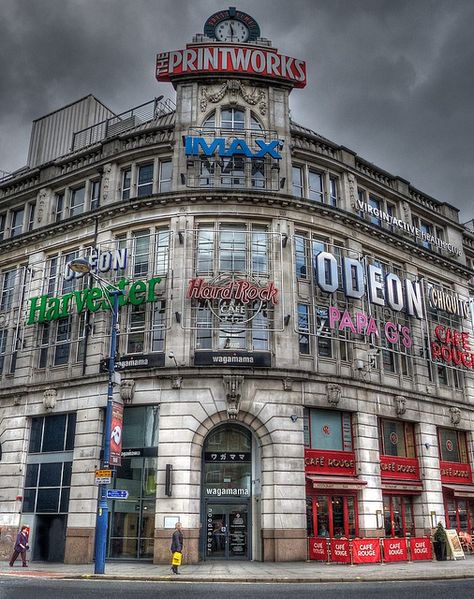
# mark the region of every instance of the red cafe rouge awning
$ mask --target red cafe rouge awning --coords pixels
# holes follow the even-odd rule
[[[307,475],[306,478],[311,482],[314,489],[332,489],[336,490],[340,489],[344,490],[358,490],[364,487],[367,483],[367,481],[359,479],[355,477],[325,476]]]
[[[443,488],[453,492],[454,497],[461,497],[474,498],[474,485],[465,485],[443,484]]]

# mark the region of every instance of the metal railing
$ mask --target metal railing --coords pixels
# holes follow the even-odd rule
[[[176,107],[175,103],[170,99],[163,100],[162,95],[148,102],[138,106],[81,130],[73,133],[71,151],[76,151],[94,144],[105,139],[118,135],[123,132],[137,126],[160,118],[175,111]]]

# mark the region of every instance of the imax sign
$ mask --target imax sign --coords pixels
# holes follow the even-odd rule
[[[251,158],[263,158],[267,155],[275,159],[281,159],[281,155],[278,151],[284,143],[280,140],[273,140],[267,143],[264,139],[259,139],[253,140],[258,150],[252,151],[245,140],[236,138],[227,147],[225,138],[216,138],[209,144],[203,137],[189,136],[185,136],[185,152],[186,156],[197,156],[202,155],[210,157],[213,156],[224,157],[243,156]]]

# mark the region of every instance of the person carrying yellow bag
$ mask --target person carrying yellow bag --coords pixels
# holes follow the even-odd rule
[[[175,523],[175,530],[172,536],[171,549],[172,556],[172,560],[171,571],[175,574],[179,574],[178,568],[181,564],[182,558],[183,543],[184,539],[182,530],[182,526],[180,522]]]

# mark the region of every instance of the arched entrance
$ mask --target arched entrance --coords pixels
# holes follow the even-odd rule
[[[202,480],[202,520],[204,524],[201,535],[201,553],[204,559],[220,559],[247,560],[251,559],[252,487],[252,434],[240,425],[227,423],[213,430],[206,438],[203,449]]]

